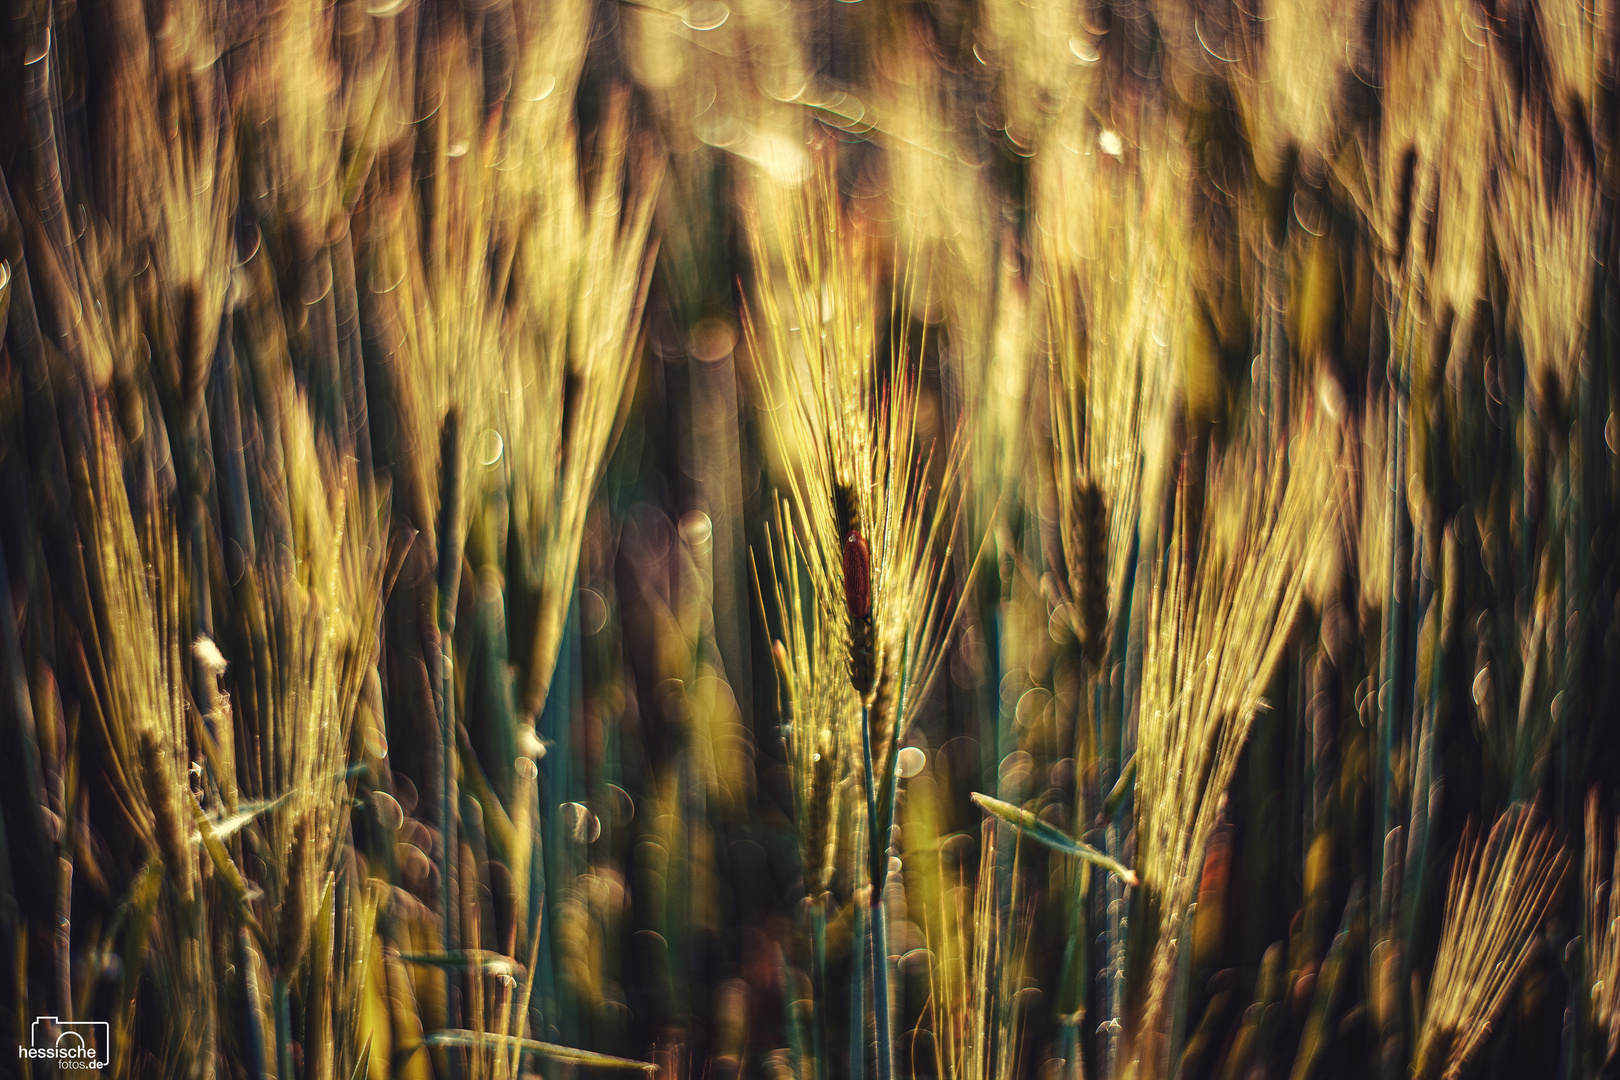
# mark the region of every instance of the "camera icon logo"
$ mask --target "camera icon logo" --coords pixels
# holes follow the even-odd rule
[[[61,1069],[97,1070],[110,1064],[110,1024],[104,1021],[62,1021],[53,1016],[35,1018],[30,1033],[30,1046],[19,1048],[19,1058],[54,1060]]]

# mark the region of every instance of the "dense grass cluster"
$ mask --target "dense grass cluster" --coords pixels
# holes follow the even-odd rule
[[[1192,1080],[1617,1075],[1620,1065],[1620,427],[1620,9],[1578,0],[1079,0],[11,0],[0,27],[0,1075],[50,1076],[55,1063],[12,1053],[71,1022],[105,1022],[108,1075],[196,1080],[465,1080],[646,1070],[669,1080]]]

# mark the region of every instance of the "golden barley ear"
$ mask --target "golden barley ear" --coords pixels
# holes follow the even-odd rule
[[[1471,826],[1453,862],[1439,949],[1429,983],[1432,988],[1419,1035],[1412,1075],[1421,1078],[1443,1077],[1455,1080],[1483,1045],[1536,946],[1540,925],[1556,898],[1569,863],[1550,823],[1540,823],[1530,807],[1515,803],[1500,816],[1482,842]]]
[[[1143,659],[1135,802],[1138,836],[1135,864],[1154,918],[1140,930],[1143,955],[1152,957],[1130,1034],[1144,1054],[1157,1054],[1188,909],[1196,895],[1204,858],[1257,713],[1268,704],[1262,695],[1284,654],[1316,579],[1329,564],[1329,541],[1334,537],[1341,498],[1334,480],[1339,447],[1329,431],[1318,431],[1298,439],[1286,464],[1274,459],[1268,476],[1260,467],[1264,446],[1234,447],[1209,480],[1206,510],[1197,528],[1188,525],[1186,485],[1181,490],[1165,574],[1156,585]]]
[[[165,874],[188,907],[194,901],[198,866],[196,851],[189,841],[187,767],[189,760],[179,642],[178,598],[174,594],[178,555],[169,508],[159,500],[143,509],[144,527],[139,527],[125,483],[119,442],[105,404],[95,405],[90,440],[78,479],[81,518],[86,522],[86,569],[96,616],[89,637],[91,660],[99,670],[97,715],[110,752],[111,778],[137,832],[160,857]]]
[[[1586,930],[1582,937],[1588,1007],[1588,1055],[1604,1068],[1620,1057],[1620,900],[1616,883],[1620,881],[1620,821],[1610,825],[1603,814],[1600,788],[1592,787],[1585,804],[1585,838],[1583,868],[1583,902],[1585,909]],[[1603,857],[1606,834],[1614,849],[1607,865]]]
[[[180,797],[173,780],[176,770],[173,753],[159,733],[151,728],[143,728],[137,736],[142,785],[154,819],[156,844],[166,870],[171,877],[184,904],[190,905],[194,898],[193,872],[194,854],[189,849],[179,803]]]
[[[832,886],[839,851],[841,798],[837,785],[851,764],[851,738],[859,703],[848,676],[846,647],[827,606],[804,594],[801,581],[806,559],[794,530],[788,527],[770,529],[764,581],[755,580],[763,598],[768,581],[781,624],[781,637],[773,643],[773,656],[782,695],[782,733],[792,777],[796,819],[808,895],[814,902],[823,900]],[[777,502],[778,520],[788,518],[787,505]]]
[[[895,287],[867,224],[842,203],[836,185],[833,153],[818,156],[811,176],[802,183],[767,182],[761,201],[775,233],[755,218],[751,231],[759,277],[744,327],[762,397],[779,479],[790,499],[779,507],[782,527],[797,532],[796,552],[815,590],[825,624],[846,649],[849,682],[859,699],[869,701],[867,732],[856,726],[842,737],[850,747],[871,736],[875,785],[890,774],[889,759],[938,671],[953,611],[945,567],[961,519],[961,467],[966,441],[957,430],[928,440],[919,423],[922,365],[902,333],[892,335],[892,356],[879,356],[879,328],[915,303],[914,281]],[[887,315],[878,294],[893,288]],[[779,286],[775,265],[786,269]]]

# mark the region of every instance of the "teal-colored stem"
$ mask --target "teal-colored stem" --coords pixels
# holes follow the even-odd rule
[[[891,1080],[893,1072],[886,907],[884,897],[890,829],[895,799],[893,771],[888,777],[879,777],[875,771],[868,708],[862,707],[862,735],[867,795],[870,853],[869,878],[870,890],[869,905],[871,910],[868,924],[874,992],[874,1015],[878,1080]],[[887,810],[880,819],[878,784],[888,784]]]
[[[1185,1046],[1188,1012],[1192,986],[1193,936],[1198,904],[1189,905],[1178,932],[1180,944],[1177,950],[1171,1005],[1170,1032],[1167,1060],[1172,1071],[1178,1071]]]
[[[249,930],[244,927],[238,931],[239,968],[242,978],[247,1021],[244,1025],[244,1040],[249,1077],[262,1078],[266,1072],[265,1052],[262,1023],[262,1003],[253,961],[252,938]]]
[[[866,964],[857,959],[851,963],[852,977],[849,1010],[848,1038],[849,1044],[849,1080],[864,1080],[866,1062],[864,996]],[[867,907],[856,902],[853,906],[853,940],[860,941],[866,940]]]
[[[826,895],[811,899],[809,910],[812,950],[812,1005],[811,1036],[813,1047],[813,1064],[818,1068],[827,1061],[825,1039],[824,1004],[827,1000],[826,935]]]
[[[1430,799],[1437,763],[1434,749],[1436,712],[1442,689],[1442,674],[1446,667],[1443,636],[1436,633],[1428,687],[1422,686],[1414,678],[1413,701],[1414,744],[1409,785],[1411,808],[1406,844],[1403,892],[1411,899],[1402,908],[1401,929],[1406,945],[1402,955],[1402,983],[1409,981],[1415,949],[1419,910],[1423,901],[1431,826]],[[1443,604],[1443,597],[1436,597],[1431,575],[1421,586],[1415,624],[1421,628],[1434,605]]]
[[[1379,757],[1373,773],[1377,783],[1378,849],[1383,850],[1397,817],[1396,794],[1391,772],[1399,719],[1398,690],[1402,682],[1403,634],[1406,605],[1402,583],[1407,562],[1404,538],[1405,517],[1400,496],[1406,471],[1405,442],[1407,417],[1403,371],[1391,371],[1396,406],[1389,421],[1389,482],[1392,492],[1389,514],[1390,548],[1390,583],[1383,628],[1381,676],[1379,682]],[[1379,939],[1387,935],[1387,926],[1395,914],[1390,904],[1398,898],[1391,896],[1379,905]],[[1391,869],[1386,858],[1380,860],[1379,881],[1388,882]]]
[[[290,1000],[288,983],[284,977],[278,975],[273,981],[272,993],[275,1022],[277,1073],[278,1080],[293,1080],[294,1076],[291,1048],[292,1039],[290,1013]]]
[[[891,1080],[893,1073],[893,1051],[890,982],[888,955],[887,919],[880,886],[874,886],[873,893],[871,925],[877,1072],[879,1080]]]
[[[437,561],[439,656],[436,703],[439,712],[441,784],[440,896],[444,950],[459,949],[459,843],[456,826],[459,804],[456,729],[453,681],[453,639],[465,530],[460,511],[463,471],[458,413],[451,409],[444,421],[441,433],[440,463],[442,476]],[[445,1026],[459,1027],[458,987],[455,972],[445,969]]]
[[[1094,687],[1093,714],[1096,719],[1099,790],[1109,790],[1118,781],[1127,751],[1129,703],[1140,699],[1140,682],[1143,653],[1143,607],[1135,596],[1137,589],[1146,585],[1136,576],[1143,537],[1135,536],[1127,562],[1120,611],[1116,613],[1108,664]],[[1099,1026],[1098,1055],[1107,1078],[1121,1076],[1122,1066],[1127,952],[1130,942],[1127,930],[1125,885],[1119,875],[1102,874],[1099,889],[1104,909],[1098,915],[1106,951],[1099,973],[1098,999],[1107,1017]],[[1123,861],[1125,837],[1135,798],[1130,791],[1103,818],[1103,851],[1117,861]],[[1112,687],[1112,671],[1117,665],[1123,676],[1118,690]]]

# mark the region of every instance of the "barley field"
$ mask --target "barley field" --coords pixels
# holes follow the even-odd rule
[[[1106,1080],[1595,1080],[1620,1076],[1620,283],[1620,0],[4,0],[0,58],[0,1076],[224,1080]]]

